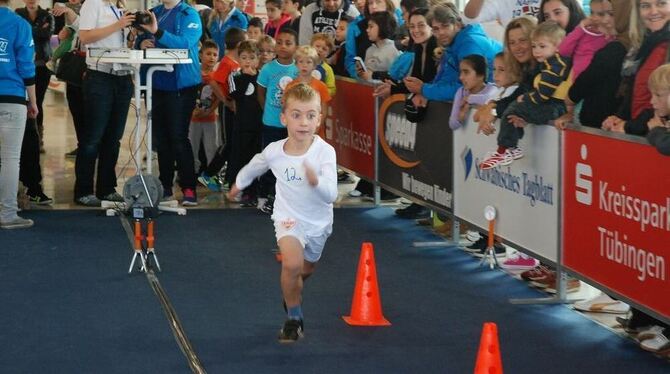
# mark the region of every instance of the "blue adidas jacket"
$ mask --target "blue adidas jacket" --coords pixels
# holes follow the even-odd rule
[[[31,28],[30,24],[7,7],[0,7],[0,102],[7,103],[26,103],[26,87],[35,84],[34,45]]]
[[[440,64],[440,68],[435,78],[432,82],[423,84],[422,93],[428,100],[439,101],[448,101],[453,99],[457,91],[462,85],[459,79],[459,66],[460,62],[464,57],[474,54],[484,56],[487,61],[487,66],[492,67],[494,58],[496,54],[502,51],[502,47],[500,43],[488,37],[485,33],[482,27],[478,24],[471,24],[463,27],[458,33],[450,45],[444,49],[444,53]],[[489,68],[488,81],[492,81],[492,68]]]
[[[215,20],[209,25],[208,30],[212,39],[216,42],[219,48],[219,60],[224,57],[225,45],[225,35],[228,30],[234,27],[239,28],[246,31],[248,26],[248,20],[245,14],[236,8],[235,7],[229,18],[219,26],[219,20]]]
[[[169,91],[175,91],[201,84],[201,76],[198,45],[202,32],[202,26],[200,18],[196,10],[182,1],[174,8],[178,12],[175,17],[175,30],[164,30],[159,28],[158,32],[154,35],[156,48],[189,49],[189,57],[194,62],[190,64],[175,64],[173,73],[159,71],[154,73],[153,78],[153,88],[158,90]],[[162,14],[164,6],[160,5],[151,10],[156,14]],[[135,44],[139,46],[142,40],[147,38],[140,35]]]

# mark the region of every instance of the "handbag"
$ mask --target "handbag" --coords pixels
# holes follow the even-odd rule
[[[83,77],[87,67],[86,62],[86,57],[77,50],[76,49],[63,55],[58,62],[58,65],[56,71],[56,77],[61,80],[73,85],[81,86],[83,82]]]

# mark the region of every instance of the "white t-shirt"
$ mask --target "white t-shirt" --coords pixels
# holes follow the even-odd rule
[[[91,30],[105,27],[115,23],[122,17],[123,11],[118,8],[107,1],[99,0],[86,0],[82,6],[79,19],[79,30]],[[125,42],[125,30],[120,30],[108,36],[95,42],[86,45],[87,48],[96,48],[117,49],[126,47]],[[97,62],[98,58],[91,58],[87,57],[87,64],[89,68],[95,70],[108,71],[112,68],[112,64]]]
[[[472,19],[462,16],[464,24],[479,23],[483,23],[497,21],[501,24],[503,28],[513,19],[523,15],[531,15],[537,17],[540,11],[540,6],[541,0],[484,0],[480,13],[476,18]]]
[[[255,178],[270,170],[276,176],[276,194],[272,218],[275,223],[291,219],[299,222],[306,236],[318,236],[331,231],[333,219],[333,203],[336,199],[338,194],[337,185],[336,154],[334,148],[315,134],[314,140],[310,147],[305,154],[298,156],[287,155],[284,151],[285,139],[270,144],[260,153],[255,155],[251,161],[237,174],[236,183],[238,188],[243,189],[250,185]],[[305,175],[304,163],[314,169],[319,179],[319,184],[314,187],[309,184]]]

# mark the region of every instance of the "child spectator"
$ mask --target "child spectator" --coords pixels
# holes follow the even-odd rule
[[[560,27],[564,29],[566,33],[572,32],[579,24],[585,16],[580,4],[575,0],[541,0],[540,9],[538,16],[538,22],[542,23],[546,21],[553,21],[559,24]]]
[[[243,14],[247,19],[250,23],[253,17],[248,13],[246,12],[248,0],[235,0],[235,5],[238,10],[243,13]],[[262,31],[262,26],[261,29]]]
[[[213,81],[210,85],[217,98],[224,104],[222,119],[224,139],[223,146],[218,149],[214,157],[205,170],[198,176],[198,181],[209,189],[214,192],[219,192],[221,183],[216,177],[228,159],[230,154],[230,141],[231,143],[233,120],[232,103],[229,98],[229,83],[228,79],[231,73],[239,68],[237,47],[240,42],[246,39],[246,34],[242,29],[236,28],[230,28],[226,34],[225,41],[226,48],[224,57],[220,61],[217,69],[211,76]]]
[[[334,48],[328,59],[329,64],[333,67],[334,73],[341,76],[347,76],[348,74],[345,65],[345,57],[346,53],[345,48],[345,44],[348,26],[353,19],[345,15],[340,18],[335,34]]]
[[[326,84],[330,96],[334,96],[336,91],[335,74],[332,68],[327,61],[328,56],[334,48],[334,44],[331,37],[324,33],[317,33],[312,36],[311,45],[317,51],[319,58],[315,71],[319,73],[320,77],[316,77]]]
[[[265,3],[266,7],[266,11],[268,19],[268,23],[266,24],[264,32],[268,35],[276,39],[278,36],[280,31],[290,22],[291,18],[289,15],[282,13],[282,0],[266,0]]]
[[[234,0],[214,0],[213,3],[214,8],[210,15],[210,16],[207,26],[210,36],[218,45],[220,51],[226,50],[225,39],[228,29],[235,28],[246,30],[248,25],[248,21],[245,15],[235,7]]]
[[[328,109],[328,104],[331,99],[327,85],[320,80],[314,77],[314,72],[319,60],[319,56],[315,48],[308,46],[301,46],[297,48],[294,57],[295,63],[298,70],[298,74],[297,78],[287,85],[286,90],[287,90],[296,85],[302,83],[307,84],[319,93],[321,100],[321,107],[322,113],[327,113]],[[321,116],[322,122],[325,122],[326,115]]]
[[[257,17],[252,17],[249,21],[247,29],[247,35],[248,39],[252,40],[259,41],[264,34],[263,30],[264,28],[262,19]]]
[[[259,50],[255,41],[248,40],[240,43],[238,49],[240,72],[230,75],[230,96],[235,102],[236,111],[234,116],[233,139],[231,151],[231,157],[228,168],[232,180],[235,180],[240,169],[250,161],[255,154],[261,151],[262,110],[257,97],[257,84],[259,56]],[[239,204],[244,207],[252,207],[257,205],[257,182],[254,182],[244,190]]]
[[[278,336],[279,342],[288,343],[295,342],[303,336],[303,313],[301,307],[304,281],[312,274],[320,258],[327,239],[332,232],[333,214],[333,203],[337,197],[336,155],[333,147],[314,134],[320,122],[321,112],[319,94],[307,85],[299,84],[286,92],[283,109],[280,113],[282,123],[287,129],[288,137],[270,144],[239,172],[235,183],[228,194],[229,198],[239,193],[240,189],[247,187],[254,179],[269,170],[276,176],[276,187],[277,191],[276,208],[272,216],[278,245],[282,255],[281,285],[288,318]]]
[[[460,70],[459,79],[463,85],[457,91],[455,96],[449,121],[450,129],[456,129],[463,126],[467,118],[471,105],[481,105],[487,103],[492,96],[497,92],[495,85],[486,82],[487,70],[486,59],[480,55],[468,55],[463,58],[460,63]]]
[[[271,37],[267,35],[263,35],[258,41],[259,53],[259,62],[258,71],[266,64],[275,59],[276,56],[275,51],[276,44],[275,40]]]
[[[299,34],[300,30],[301,16],[302,0],[282,0],[282,13],[290,16],[290,21],[286,25],[286,27],[289,27]]]
[[[613,39],[613,27],[606,28],[607,24],[602,23],[603,18],[612,17],[612,3],[608,0],[591,0],[591,16],[582,20],[578,26],[566,36],[559,48],[559,53],[563,56],[568,57],[572,59],[572,81],[576,80],[579,75],[587,68],[596,52],[602,48]],[[608,23],[613,26],[612,22]]]
[[[523,136],[523,128],[527,123],[546,124],[565,113],[565,106],[563,102],[569,86],[568,77],[570,69],[570,60],[558,54],[558,47],[566,32],[555,22],[550,21],[539,25],[532,33],[532,52],[535,59],[541,66],[541,72],[534,77],[534,89],[520,96],[517,101],[509,105],[501,119],[500,131],[498,137],[498,149],[482,161],[479,166],[482,170],[510,164],[514,160],[524,157],[523,150],[518,147],[518,142]]]
[[[261,69],[257,80],[258,86],[258,99],[263,111],[263,120],[262,139],[264,147],[287,136],[286,129],[280,121],[282,106],[282,97],[287,84],[299,74],[294,62],[293,57],[297,47],[297,34],[292,29],[282,29],[276,39],[276,59],[269,62]],[[271,214],[273,207],[273,199],[275,179],[271,172],[260,178],[259,190],[258,207],[265,213]]]
[[[332,37],[334,37],[339,24],[343,18],[353,19],[359,16],[359,11],[353,6],[349,0],[316,0],[310,3],[308,2],[303,3],[304,7],[302,14],[300,25],[299,39],[300,45],[304,45],[309,44],[314,33],[324,33]]]
[[[192,147],[194,158],[196,171],[200,170],[200,161],[198,156],[200,151],[200,144],[203,145],[208,165],[212,160],[217,148],[217,109],[219,101],[210,85],[212,78],[211,76],[218,61],[218,45],[213,40],[206,40],[202,44],[199,54],[201,67],[202,83],[197,96],[196,107],[193,112],[189,129],[189,138]]]
[[[382,80],[389,75],[387,73],[393,61],[400,55],[392,39],[397,25],[393,15],[387,12],[378,12],[370,14],[366,31],[371,44],[366,51],[365,56],[365,70],[358,66],[358,74],[359,78],[369,81],[374,80]]]
[[[505,65],[505,52],[500,52],[495,57],[494,61],[493,76],[497,91],[494,94],[488,104],[480,107],[474,115],[474,122],[480,122],[479,118],[483,112],[492,112],[496,106],[496,102],[513,94],[519,86],[518,82],[519,78],[514,75],[511,69]],[[492,123],[486,122],[479,123],[477,132],[489,135],[495,132],[495,128]]]
[[[670,65],[666,64],[658,68],[650,75],[648,83],[652,96],[651,103],[654,109],[654,116],[647,124],[650,130],[647,136],[649,143],[656,148],[662,154],[670,157]]]

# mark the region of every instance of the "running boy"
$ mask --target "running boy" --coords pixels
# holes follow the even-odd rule
[[[523,127],[530,123],[543,125],[563,115],[566,111],[564,100],[570,85],[569,74],[571,68],[570,59],[562,56],[558,52],[558,47],[565,35],[565,31],[554,21],[546,21],[539,25],[531,35],[533,56],[540,66],[541,70],[534,78],[533,89],[518,98],[516,102],[510,104],[501,118],[500,131],[498,137],[498,149],[486,157],[478,166],[483,170],[508,165],[524,156],[523,150],[518,146],[518,142],[524,135]]]
[[[285,92],[283,109],[281,113],[281,123],[287,128],[288,138],[270,144],[239,172],[235,183],[228,194],[229,199],[235,197],[240,190],[246,187],[257,177],[269,170],[277,177],[276,186],[277,195],[272,219],[274,223],[277,241],[282,255],[281,286],[287,310],[287,318],[278,336],[279,342],[286,343],[294,342],[303,336],[303,314],[301,308],[303,281],[313,273],[316,264],[320,258],[327,239],[332,231],[333,215],[333,203],[337,197],[336,155],[333,147],[314,134],[321,120],[321,99],[316,91],[307,85],[299,84]]]

